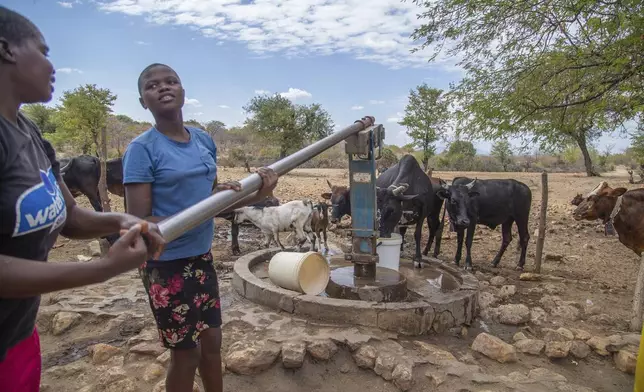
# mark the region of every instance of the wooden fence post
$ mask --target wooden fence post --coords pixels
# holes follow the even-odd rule
[[[634,293],[632,314],[633,314],[630,325],[631,330],[635,332],[641,332],[643,323],[644,289],[644,254],[640,260],[639,270]]]
[[[535,273],[541,273],[541,266],[543,247],[545,239],[546,223],[547,214],[548,196],[548,178],[547,173],[548,172],[544,171],[541,176],[542,190],[542,194],[540,215],[538,233],[536,252],[535,265]]]

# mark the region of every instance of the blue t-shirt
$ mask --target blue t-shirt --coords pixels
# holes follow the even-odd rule
[[[185,127],[190,135],[190,141],[186,143],[174,141],[158,131],[153,127],[134,139],[128,146],[123,159],[124,183],[151,183],[152,199],[152,216],[169,217],[203,200],[212,194],[212,186],[217,174],[216,158],[217,148],[212,138],[205,132],[197,128]],[[175,240],[167,244],[159,260],[172,260],[195,256],[208,252],[211,248],[214,231],[214,220],[211,219],[184,234]]]

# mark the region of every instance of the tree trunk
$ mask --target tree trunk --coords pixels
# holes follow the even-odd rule
[[[586,138],[584,133],[576,139],[581,151],[584,159],[584,163],[586,171],[587,177],[595,177],[600,175],[593,168],[592,161],[586,143]]]
[[[110,202],[108,194],[106,179],[107,177],[106,169],[107,153],[107,134],[106,127],[102,127],[101,132],[101,140],[100,151],[101,153],[99,157],[100,161],[101,169],[101,173],[98,186],[99,188],[99,196],[100,196],[103,209],[103,212],[111,212]]]
[[[428,165],[429,159],[425,157],[422,159],[423,167],[423,171],[426,173],[428,169]]]

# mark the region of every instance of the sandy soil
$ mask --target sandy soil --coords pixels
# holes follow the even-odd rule
[[[565,284],[558,285],[557,294],[566,301],[596,305],[614,321],[609,325],[579,321],[570,323],[567,327],[582,328],[595,335],[607,336],[626,329],[631,309],[632,295],[638,268],[638,257],[618,242],[617,237],[606,237],[599,222],[577,222],[572,219],[570,201],[576,194],[589,192],[603,179],[613,187],[622,186],[631,188],[626,170],[619,170],[599,178],[588,178],[580,174],[549,174],[548,226],[544,252],[543,273],[564,278]],[[42,347],[45,360],[43,382],[47,391],[78,391],[95,384],[88,372],[70,375],[51,371],[55,366],[78,362],[87,363],[87,347],[97,342],[105,342],[118,346],[125,346],[128,338],[153,325],[142,287],[135,273],[128,273],[100,285],[43,296],[40,323],[43,327]],[[347,352],[341,352],[331,362],[313,364],[307,359],[303,369],[294,372],[277,366],[257,376],[242,376],[226,373],[224,390],[262,391],[269,390],[290,391],[352,391],[366,388],[376,391],[396,391],[396,387],[371,372],[357,368]],[[260,339],[270,330],[276,335],[293,333],[282,324],[270,329],[283,316],[252,304],[233,293],[230,287],[230,262],[234,261],[227,238],[228,222],[217,219],[217,233],[213,248],[216,258],[222,262],[221,283],[225,316],[223,353],[233,341],[252,336]],[[619,391],[632,390],[633,377],[616,370],[612,361],[595,355],[581,361],[566,359],[554,363],[544,357],[521,357],[520,366],[528,369],[538,366],[548,366],[567,377],[569,381],[600,391]],[[514,241],[507,251],[498,269],[493,270],[488,266],[501,244],[500,228],[493,230],[480,227],[473,246],[473,262],[475,270],[507,277],[519,290],[511,302],[537,306],[544,293],[542,283],[520,281],[514,268],[518,259],[516,226],[513,231]],[[328,191],[327,179],[334,184],[348,184],[347,170],[321,169],[299,169],[281,178],[275,194],[282,202],[300,198],[320,199],[320,193]],[[480,178],[515,178],[531,187],[533,198],[530,226],[531,239],[525,270],[533,270],[536,235],[541,198],[541,175],[537,173],[491,173],[435,172],[435,176],[448,180],[458,175]],[[88,241],[71,241],[61,238],[49,257],[52,262],[78,262],[77,255],[87,255]],[[55,337],[48,329],[53,313],[62,309],[77,311],[88,310],[70,332]],[[451,352],[465,354],[481,325],[476,323],[465,337],[427,337],[431,341],[449,348]],[[452,262],[456,247],[456,236],[445,229],[440,258]],[[520,365],[502,365],[477,355],[479,364],[492,372],[508,373]],[[257,249],[257,236],[245,234],[242,229],[241,246],[243,254]],[[493,333],[509,342],[517,329],[499,325],[490,325]],[[108,321],[120,313],[134,314],[115,331],[108,328]],[[244,178],[245,172],[236,169],[220,170],[221,181]],[[124,366],[128,374],[141,373],[135,359],[126,356]],[[135,390],[148,391],[155,384],[137,379]],[[408,233],[405,257],[412,256],[413,233]],[[110,194],[114,210],[122,210],[122,199]],[[317,333],[318,327],[307,324],[308,333]],[[78,197],[78,203],[89,206],[85,197]],[[421,380],[413,390],[425,390]],[[497,389],[479,386],[469,390]],[[424,229],[423,247],[428,236]],[[413,374],[419,380],[426,377]]]

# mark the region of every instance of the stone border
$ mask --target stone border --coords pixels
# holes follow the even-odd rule
[[[259,250],[240,257],[235,263],[232,285],[239,294],[253,302],[296,315],[316,320],[341,324],[350,324],[376,328],[411,336],[432,333],[441,333],[452,327],[471,324],[478,310],[478,297],[479,289],[478,280],[471,274],[459,271],[454,268],[430,259],[430,263],[439,263],[440,267],[462,278],[461,290],[432,297],[426,297],[413,302],[382,303],[330,298],[326,297],[305,295],[278,287],[255,276],[251,271],[252,267],[271,258],[282,249],[277,248]]]

